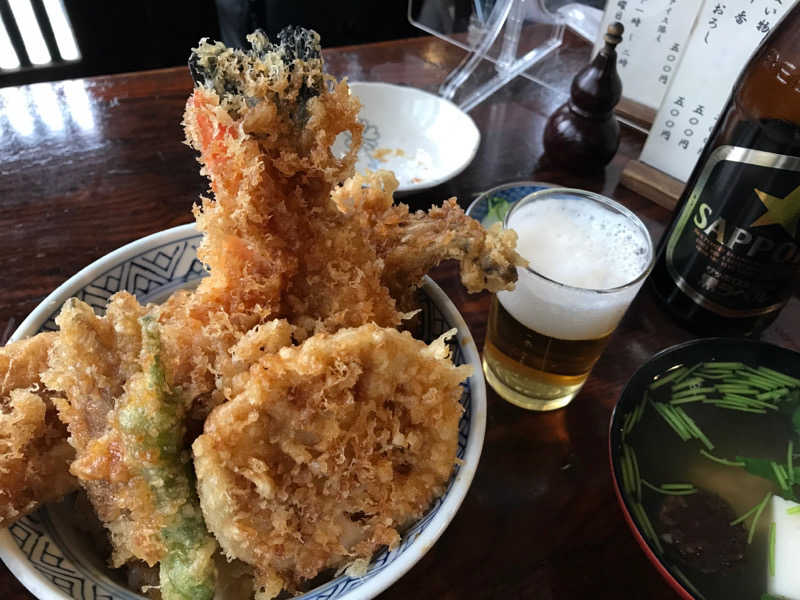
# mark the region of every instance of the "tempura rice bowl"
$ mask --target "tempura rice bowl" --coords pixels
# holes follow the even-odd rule
[[[463,384],[464,390],[461,400],[464,410],[459,425],[458,457],[461,462],[456,466],[443,496],[435,500],[425,516],[404,533],[401,543],[392,551],[382,551],[373,558],[363,577],[338,576],[299,597],[305,600],[365,599],[374,597],[398,579],[420,559],[440,536],[458,510],[475,473],[483,443],[486,419],[485,385],[477,349],[465,322],[446,294],[427,276],[422,286],[423,294],[421,338],[428,343],[454,326],[459,333],[450,341],[454,364],[472,364],[474,374]],[[149,235],[109,253],[82,270],[56,289],[24,320],[9,341],[25,338],[42,331],[57,329],[54,319],[64,301],[74,296],[88,303],[99,313],[103,312],[107,299],[116,292],[124,290],[134,294],[141,303],[162,301],[177,289],[194,286],[206,273],[196,254],[202,237],[192,223]],[[143,597],[121,585],[105,567],[106,559],[83,533],[75,530],[67,517],[71,503],[66,501],[60,505],[46,506],[0,532],[0,558],[29,591],[41,600],[102,598],[112,600],[135,600]]]

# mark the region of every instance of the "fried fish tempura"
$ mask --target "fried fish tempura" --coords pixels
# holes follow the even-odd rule
[[[193,447],[199,492],[205,520],[229,557],[236,557],[256,568],[257,599],[273,598],[283,587],[291,591],[324,569],[341,567],[362,558],[364,563],[383,545],[393,546],[400,541],[399,530],[421,517],[433,499],[442,493],[455,464],[462,380],[472,371],[470,366],[453,367],[443,337],[428,346],[396,330],[367,325],[333,334],[319,334],[294,347],[261,358],[253,365],[239,395],[213,410]]]
[[[104,317],[98,317],[88,305],[74,298],[67,301],[55,321],[61,329],[50,353],[49,369],[41,376],[48,388],[62,393],[66,397],[55,401],[61,420],[67,424],[70,444],[75,448],[76,456],[70,471],[79,479],[100,519],[109,531],[114,549],[112,563],[117,567],[135,555],[151,561],[158,559],[160,549],[151,532],[136,525],[137,511],[145,511],[149,508],[136,502],[137,490],[128,488],[127,484],[131,479],[122,457],[122,449],[101,442],[112,427],[110,418],[128,380],[141,370],[139,359],[142,345],[141,328],[138,321],[145,311],[131,294],[122,291],[111,298]]]
[[[52,393],[44,389],[39,374],[47,365],[47,354],[56,334],[45,333],[32,338],[12,343],[0,349],[0,527],[6,527],[14,521],[36,509],[40,504],[56,500],[77,488],[77,481],[68,473],[68,466],[74,456],[74,451],[66,441],[66,430],[58,418],[51,400]]]
[[[387,171],[379,172],[353,176],[333,192],[332,197],[341,211],[358,223],[384,263],[384,282],[401,306],[408,307],[408,300],[427,272],[445,259],[456,259],[460,261],[462,282],[469,292],[508,290],[512,288],[516,279],[516,266],[528,264],[515,250],[517,237],[513,230],[503,230],[499,223],[487,231],[476,221],[465,214],[453,197],[439,207],[432,207],[428,213],[421,211],[410,213],[407,205],[393,203],[392,195],[398,184],[393,174]]]

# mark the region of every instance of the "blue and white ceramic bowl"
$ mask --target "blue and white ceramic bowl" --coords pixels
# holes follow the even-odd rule
[[[455,469],[444,495],[435,501],[425,516],[405,533],[398,548],[376,555],[363,577],[340,576],[303,595],[302,600],[362,600],[374,597],[398,579],[418,561],[440,536],[455,514],[468,490],[478,463],[484,437],[486,418],[485,386],[478,352],[465,322],[445,293],[428,277],[424,283],[423,321],[424,341],[431,341],[454,326],[459,331],[452,343],[452,358],[456,364],[470,363],[474,372],[465,384],[461,401],[465,409],[459,425],[458,457],[462,462]],[[11,339],[22,339],[40,331],[55,329],[54,318],[64,301],[73,296],[80,298],[102,313],[109,296],[122,289],[134,293],[141,302],[160,302],[177,289],[195,285],[205,272],[195,253],[202,237],[191,223],[160,232],[131,243],[101,258],[75,275],[49,295],[18,328]],[[72,527],[62,505],[52,505],[44,508],[0,532],[0,557],[14,574],[34,595],[43,600],[137,600],[143,598],[117,583],[104,567],[106,558]]]
[[[546,188],[555,187],[551,184],[533,181],[522,181],[499,185],[480,194],[469,206],[466,211],[467,215],[480,222],[485,228],[497,222],[502,222],[506,214],[515,203],[528,195]]]

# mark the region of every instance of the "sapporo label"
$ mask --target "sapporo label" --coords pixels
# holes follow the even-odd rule
[[[800,251],[798,247],[798,222],[800,218],[800,158],[734,146],[721,146],[713,152],[704,168],[669,237],[666,249],[666,266],[677,286],[698,304],[723,316],[738,318],[767,313],[783,305],[790,295],[792,278],[800,269]]]

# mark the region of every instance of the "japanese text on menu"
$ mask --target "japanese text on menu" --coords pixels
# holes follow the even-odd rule
[[[698,9],[698,0],[608,0],[601,27],[601,33],[607,31],[608,25],[616,21],[622,23],[625,29],[622,42],[617,46],[617,68],[623,84],[623,93],[625,97],[655,109],[660,106],[663,96],[676,69]],[[602,34],[594,49],[602,47]]]
[[[668,89],[651,129],[640,159],[682,181],[688,178],[708,138],[740,72],[759,43],[785,12],[795,4],[797,0],[706,0],[702,8],[683,57],[680,67]]]

